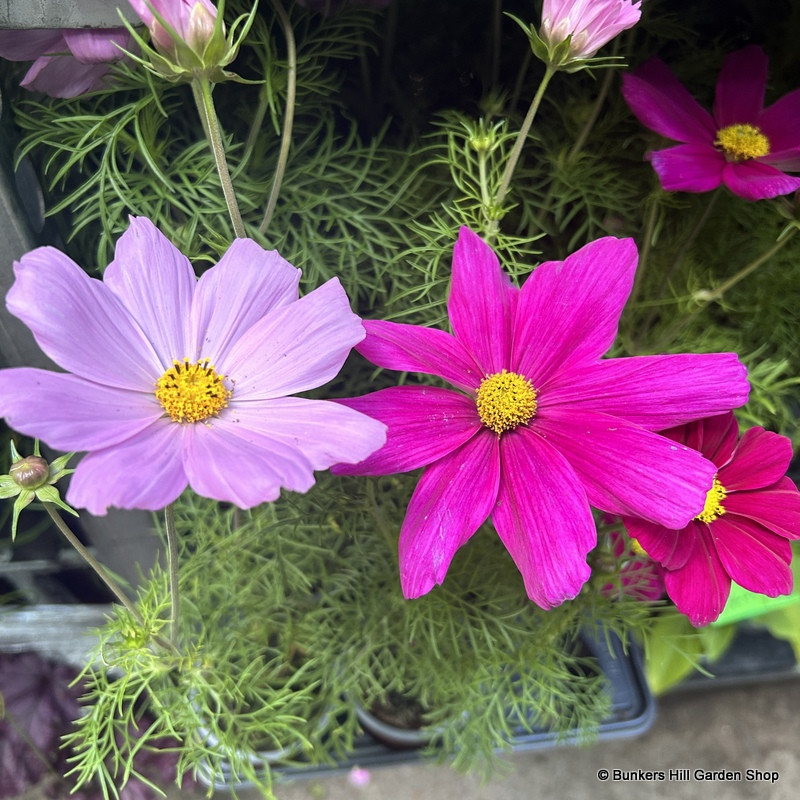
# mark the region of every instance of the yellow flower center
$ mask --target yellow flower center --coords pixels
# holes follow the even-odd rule
[[[723,151],[728,161],[739,162],[766,156],[770,151],[770,144],[768,139],[757,126],[747,124],[736,124],[720,129],[717,134],[714,144]]]
[[[527,423],[533,416],[537,408],[536,393],[529,380],[518,374],[504,370],[489,376],[482,380],[477,392],[477,408],[479,416],[484,425],[499,434]]]
[[[708,491],[703,510],[695,519],[709,524],[725,513],[722,501],[725,497],[727,493],[715,475],[713,482],[712,488]]]
[[[192,364],[187,358],[181,362],[177,361],[157,380],[155,396],[173,421],[181,423],[202,421],[216,415],[225,407],[232,392],[226,388],[223,382],[225,376],[220,376],[207,358]]]
[[[633,555],[641,557],[649,557],[646,551],[641,545],[637,539],[631,537],[631,551]]]

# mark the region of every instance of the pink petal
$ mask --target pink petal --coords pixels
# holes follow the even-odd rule
[[[650,153],[648,157],[659,178],[663,189],[667,191],[681,191],[699,193],[710,191],[721,185],[726,164],[724,156],[710,142],[706,144],[684,144]]]
[[[669,569],[677,569],[684,566],[692,555],[697,538],[702,534],[696,528],[704,524],[693,520],[685,528],[676,530],[665,527],[639,518],[625,517],[623,521],[629,536],[637,540],[650,558]]]
[[[70,55],[61,56],[40,56],[33,64],[20,83],[21,86],[32,91],[38,91],[53,97],[64,98],[73,98],[102,87],[104,79],[110,70],[108,64],[83,64]]]
[[[129,50],[133,40],[126,28],[101,29],[83,28],[81,29],[65,29],[63,33],[66,44],[73,56],[80,62],[86,64],[94,64],[111,62],[119,60],[124,56],[122,48]]]
[[[772,597],[787,594],[792,591],[793,581],[790,565],[792,553],[789,541],[746,519],[725,514],[713,522],[711,526],[714,542],[724,569],[736,583],[749,590]]]
[[[417,372],[436,375],[462,389],[473,390],[477,388],[485,374],[459,340],[444,331],[425,327],[382,321],[365,320],[364,325],[368,335],[355,349],[363,356],[376,365],[388,369],[407,372]]]
[[[637,252],[633,240],[604,237],[588,244],[562,262],[543,263],[528,278],[522,288],[517,306],[511,368],[530,379],[537,390],[542,388],[554,374],[597,359],[609,349],[616,336],[619,318],[632,287],[637,261]]]
[[[230,502],[243,509],[278,499],[281,488],[304,493],[315,483],[312,465],[299,448],[251,429],[235,420],[220,416],[208,425],[198,424],[185,426],[183,463],[191,488],[199,495],[223,502]]]
[[[711,143],[715,137],[717,128],[709,112],[700,105],[663,62],[658,59],[651,59],[643,64],[633,73],[622,75],[622,93],[631,110],[643,125],[665,137],[680,142]]]
[[[624,516],[636,516],[675,529],[682,528],[702,510],[716,470],[713,464],[691,449],[618,418],[594,412],[559,408],[549,409],[536,417],[532,430],[561,452],[584,483],[590,503],[598,509]]]
[[[155,226],[148,218],[131,216],[129,226],[116,243],[114,259],[104,271],[104,283],[118,297],[154,347],[158,355],[162,372],[172,366],[175,360],[181,361],[187,357],[193,361],[197,358],[196,347],[188,334],[188,322],[196,280],[195,274],[189,261]]]
[[[660,431],[701,417],[714,415],[742,405],[747,401],[749,389],[745,368],[734,353],[712,354],[659,355],[611,359],[576,367],[552,380],[546,390],[541,391],[538,400],[540,411],[556,406],[599,411],[620,417],[650,430]]]
[[[762,111],[755,122],[769,140],[771,154],[800,148],[800,88],[789,93]],[[768,160],[772,163],[773,154]]]
[[[501,476],[499,492],[492,519],[499,535],[522,575],[528,597],[542,608],[549,609],[576,596],[590,576],[591,570],[586,561],[587,554],[597,543],[596,529],[583,486],[571,467],[558,451],[525,429],[519,428],[518,432],[502,435],[500,447]]]
[[[720,470],[719,477],[720,483],[729,491],[760,489],[772,485],[782,478],[788,468],[793,452],[791,441],[786,437],[754,427],[745,432],[739,442],[732,460]]]
[[[160,510],[177,498],[188,485],[181,461],[180,452],[181,441],[185,428],[170,421],[161,420],[135,436],[110,448],[91,452],[82,459],[72,477],[66,497],[67,502],[79,508],[85,508],[93,515],[104,515],[110,506],[126,509]]]
[[[677,427],[670,430],[662,431],[662,434],[701,453],[719,468],[723,467],[731,458],[738,444],[739,430],[735,415],[731,412],[699,419],[695,422]]]
[[[800,177],[793,177],[785,174],[774,166],[757,161],[749,161],[738,163],[726,163],[722,175],[723,182],[735,195],[752,201],[772,198],[797,191],[800,187]]]
[[[236,402],[253,399],[264,400],[288,395],[318,387],[333,379],[339,372],[352,347],[364,338],[364,331],[361,321],[350,309],[349,301],[337,278],[333,278],[301,299],[274,309],[248,330],[217,363],[218,370],[230,377]]]
[[[226,417],[246,429],[252,430],[300,451],[315,470],[322,470],[338,463],[354,464],[364,460],[384,444],[386,437],[386,429],[383,423],[336,402],[293,397],[232,404]]]
[[[508,366],[511,354],[511,313],[514,302],[514,294],[518,292],[502,269],[495,253],[481,238],[466,227],[462,227],[454,250],[451,287],[448,302],[448,311],[454,334],[486,374],[493,374]]]
[[[197,284],[191,318],[193,338],[198,348],[197,357],[201,354],[211,359],[212,363],[222,362],[240,337],[270,312],[297,301],[301,271],[294,267],[274,250],[267,251],[251,239],[240,238],[235,240],[217,264],[203,274]]]
[[[733,492],[724,499],[723,504],[727,512],[726,517],[742,517],[755,522],[776,534],[792,540],[800,537],[800,494],[790,478],[784,477],[772,486],[754,491]]]
[[[62,29],[40,29],[38,30],[0,30],[0,57],[12,61],[32,61],[45,54],[66,52],[67,48]]]
[[[768,70],[768,58],[760,47],[751,45],[729,54],[724,62],[717,81],[713,116],[719,128],[740,123],[753,123],[762,110]]]
[[[332,470],[337,474],[366,475],[383,475],[409,471],[427,465],[444,457],[472,438],[482,428],[474,400],[451,390],[433,387],[398,386],[381,390],[361,397],[349,398],[337,401],[388,425],[385,445],[366,460],[352,466],[340,465]]]
[[[665,572],[665,585],[667,593],[681,613],[687,616],[692,624],[697,627],[704,626],[717,619],[725,606],[730,592],[731,581],[722,564],[712,541],[711,534],[705,525],[703,532],[697,539],[695,552],[682,568]]]
[[[134,392],[94,383],[73,375],[36,369],[21,368],[0,370],[0,414],[12,428],[26,435],[41,439],[55,449],[63,451],[79,451],[101,449],[115,445],[138,434],[161,417],[165,413],[153,394]]]
[[[51,247],[40,247],[24,255],[15,265],[16,279],[7,296],[7,308],[29,327],[42,350],[61,367],[91,381],[133,391],[154,391],[156,381],[163,371],[161,363],[153,348],[116,295],[99,280],[92,279],[66,255]]]
[[[443,582],[450,564],[456,552],[475,532],[488,517],[497,499],[500,470],[498,447],[498,437],[487,431],[471,439],[452,453],[426,468],[413,494],[400,532],[399,547],[400,578],[404,596],[409,599],[424,595],[436,585]]]

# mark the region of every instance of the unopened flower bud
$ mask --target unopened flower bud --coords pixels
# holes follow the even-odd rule
[[[31,490],[35,490],[43,486],[48,482],[50,475],[50,469],[46,460],[39,456],[32,455],[21,459],[12,464],[9,470],[9,474],[16,484],[24,489]]]

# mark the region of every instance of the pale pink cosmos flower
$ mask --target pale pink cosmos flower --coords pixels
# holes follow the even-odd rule
[[[697,627],[717,620],[727,601],[732,580],[746,589],[772,597],[790,593],[793,585],[790,540],[800,538],[800,494],[792,481],[785,474],[793,454],[790,439],[757,427],[749,429],[739,440],[737,423],[733,413],[727,413],[700,420],[665,431],[664,435],[683,446],[688,446],[700,452],[713,462],[717,471],[704,505],[686,526],[679,530],[669,529],[655,523],[628,517],[624,521],[627,529],[649,555],[664,566],[666,591],[678,609]]]
[[[340,474],[382,475],[424,468],[400,530],[399,555],[401,587],[407,598],[422,596],[443,581],[453,557],[488,517],[520,570],[529,598],[545,609],[576,596],[590,574],[586,556],[598,537],[589,505],[614,514],[636,514],[662,525],[682,528],[696,513],[713,481],[715,466],[690,448],[678,445],[653,431],[744,404],[749,390],[745,369],[734,354],[672,355],[600,359],[615,340],[619,318],[632,286],[638,255],[633,240],[608,237],[590,243],[564,261],[542,263],[519,289],[512,285],[490,247],[471,231],[462,227],[455,248],[448,308],[452,332],[384,321],[364,321],[368,336],[356,349],[372,362],[386,369],[437,375],[456,388],[403,385],[340,401],[388,424],[386,445],[361,464],[333,468]]]
[[[172,54],[175,49],[175,42],[170,34],[153,14],[154,10],[194,52],[201,54],[206,44],[212,36],[217,16],[217,8],[211,0],[128,0],[131,6],[150,32],[153,43],[163,54]]]
[[[277,498],[282,487],[303,493],[314,484],[314,472],[341,461],[357,463],[383,444],[384,425],[335,402],[288,396],[321,386],[337,375],[352,347],[364,338],[364,330],[337,278],[298,299],[299,271],[274,251],[266,251],[251,239],[236,239],[218,263],[197,279],[189,262],[147,218],[134,218],[116,244],[115,257],[100,280],[91,278],[64,253],[50,247],[36,248],[15,263],[15,282],[7,295],[7,307],[29,327],[42,350],[66,373],[20,367],[0,371],[0,413],[11,427],[63,451],[89,451],[76,468],[66,498],[70,504],[103,515],[109,506],[158,510],[177,498],[188,485],[200,495],[246,508]]]
[[[75,29],[0,30],[0,57],[13,61],[34,61],[20,85],[29,90],[42,92],[54,97],[72,98],[103,87],[112,62],[120,60],[125,56],[123,50],[130,50],[132,46],[131,36],[125,28],[103,29]]]
[[[589,59],[595,55],[597,51],[620,33],[636,24],[641,16],[640,3],[629,0],[544,0],[541,27],[539,33],[541,39],[552,48],[571,36],[569,56],[570,61]]]
[[[769,59],[760,47],[752,45],[727,55],[719,75],[712,114],[702,107],[661,60],[652,58],[632,73],[623,76],[623,95],[631,110],[642,124],[659,134],[681,144],[652,152],[648,156],[665,190],[701,193],[725,185],[731,192],[747,200],[767,199],[800,190],[800,177],[784,174],[800,170],[800,90],[795,90],[769,106],[764,107]]]

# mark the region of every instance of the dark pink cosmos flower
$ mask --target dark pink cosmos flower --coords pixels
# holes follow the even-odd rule
[[[769,58],[759,46],[748,46],[729,55],[725,60],[717,82],[713,113],[704,110],[662,61],[653,58],[631,74],[623,75],[623,95],[635,116],[650,129],[681,144],[648,154],[664,189],[668,191],[707,192],[723,184],[735,194],[749,200],[765,199],[792,192],[800,188],[800,178],[784,174],[800,170],[800,90],[793,91],[768,107],[763,108]]]
[[[563,261],[541,264],[519,290],[511,284],[490,247],[468,229],[462,227],[455,249],[448,309],[453,332],[382,321],[366,321],[367,337],[356,349],[370,361],[387,369],[433,374],[456,386],[456,390],[426,386],[398,386],[341,402],[388,424],[386,445],[359,465],[334,467],[337,473],[369,475],[390,474],[426,467],[412,497],[399,535],[400,580],[406,598],[418,597],[443,581],[454,554],[489,516],[522,575],[529,598],[546,609],[576,595],[590,574],[585,555],[596,545],[596,530],[589,505],[617,514],[639,513],[653,522],[678,528],[688,524],[712,483],[715,466],[691,450],[652,432],[745,403],[749,389],[744,368],[734,354],[654,356],[600,360],[616,338],[618,320],[632,286],[638,255],[633,241],[608,237],[591,243]]]
[[[728,598],[732,580],[746,589],[772,597],[789,593],[793,585],[790,540],[800,538],[800,494],[792,481],[785,474],[792,456],[791,440],[758,427],[749,429],[739,440],[736,420],[732,412],[700,420],[665,431],[664,435],[676,442],[699,451],[715,464],[717,472],[702,509],[682,530],[671,530],[651,522],[629,518],[624,520],[629,534],[638,541],[650,557],[658,561],[666,568],[665,581],[667,594],[695,626],[707,625],[720,615]]]
[[[121,48],[131,50],[132,42],[129,32],[124,28],[108,29],[72,29],[6,30],[0,31],[0,57],[13,61],[34,61],[20,85],[30,90],[39,91],[54,97],[69,98],[78,96],[102,87],[110,68],[110,63],[122,59],[125,54]]]

